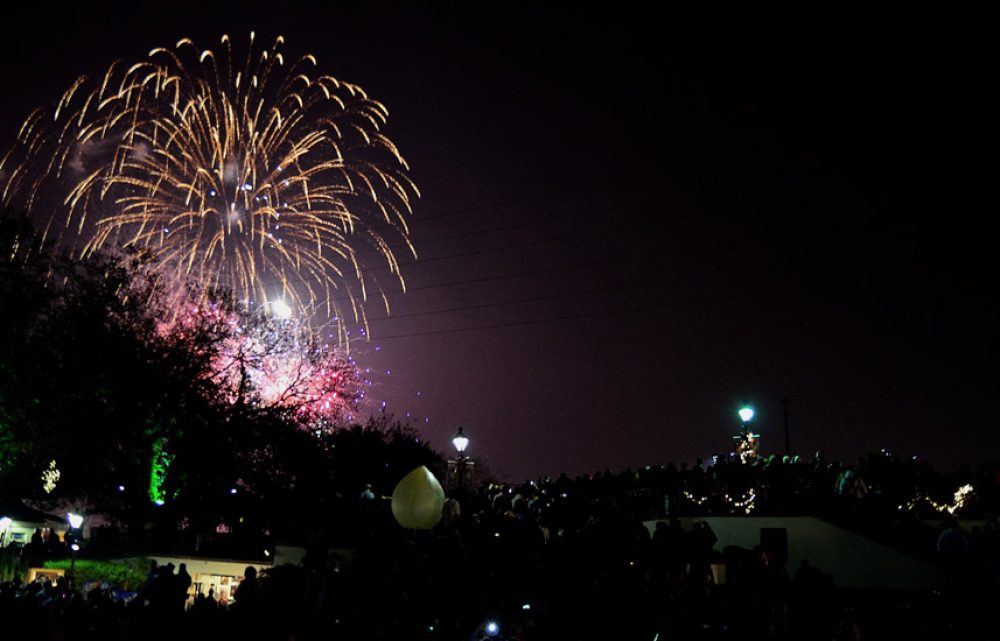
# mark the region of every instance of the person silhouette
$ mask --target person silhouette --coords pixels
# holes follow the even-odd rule
[[[184,611],[188,596],[188,592],[193,580],[187,570],[186,563],[181,563],[177,574],[174,578],[175,589],[174,592],[174,597],[176,601],[175,608]]]
[[[261,585],[257,578],[257,570],[252,566],[247,566],[244,572],[244,578],[239,584],[234,592],[233,597],[235,601],[234,607],[240,611],[249,613],[254,611],[260,605],[261,595]]]

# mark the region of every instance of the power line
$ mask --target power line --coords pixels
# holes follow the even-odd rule
[[[529,202],[543,200],[570,195],[579,195],[583,193],[579,188],[575,188],[556,190],[532,194],[527,194],[501,201],[478,205],[437,213],[413,217],[419,220],[438,220],[455,216]],[[592,191],[601,191],[610,192],[621,186],[650,181],[648,177],[631,173],[629,174],[621,175],[614,179],[607,180],[602,183],[605,189]],[[387,225],[382,225],[381,228],[392,228]]]
[[[447,287],[470,285],[501,280],[546,274],[569,270],[586,269],[624,263],[645,258],[656,258],[664,255],[668,252],[664,249],[660,251],[626,255],[618,255],[613,258],[558,265],[546,268],[525,270],[504,274],[494,275],[427,285],[407,287],[405,291],[401,289],[381,290],[384,295],[403,294]],[[469,256],[512,247],[522,247],[520,245],[497,248],[492,248],[479,252],[471,252],[467,254],[439,257],[433,260]],[[709,245],[718,247],[741,244],[740,239],[731,241],[716,241],[709,243],[702,243],[703,247]],[[351,300],[348,295],[331,297],[332,301],[341,302]],[[295,279],[289,278],[289,282],[305,282],[306,279],[299,278]],[[411,265],[418,265],[432,259],[425,259]],[[566,240],[563,238],[551,240]]]
[[[411,263],[401,263],[399,267],[408,267],[446,260],[476,256],[512,249],[518,249],[583,238],[605,233],[612,230],[621,231],[631,231],[639,227],[639,225],[615,225],[592,230],[574,235],[541,239],[481,249],[480,250],[421,259],[415,261]],[[389,266],[380,266],[361,270],[365,272],[388,269]]]
[[[658,253],[642,255],[636,254],[608,259],[561,265],[540,269],[525,270],[518,272],[448,282],[407,288],[406,292],[401,289],[383,291],[387,295],[429,290],[455,286],[461,286],[537,275],[577,269],[586,269],[627,262],[645,257],[662,255],[659,251]],[[333,301],[348,301],[349,297],[343,296],[341,297],[333,297]]]
[[[491,324],[468,327],[426,331],[371,338],[374,342],[435,335],[464,333],[483,330],[522,326],[552,322],[558,322],[593,318],[615,314],[621,314],[644,313],[668,308],[672,305],[662,304],[636,308],[614,310],[540,319]]]
[[[405,292],[401,290],[389,290],[382,293],[388,295],[444,288],[471,285],[558,272],[568,270],[582,270],[627,262],[645,257],[661,255],[659,253],[643,255],[632,255],[592,261],[560,265],[542,269],[524,270],[517,272],[447,282],[408,288]],[[368,319],[371,321],[390,320],[404,316],[400,315]],[[341,302],[350,300],[348,296],[332,297],[332,301]],[[316,306],[317,310],[324,307],[325,303],[321,303]],[[531,302],[526,300],[524,301],[514,301],[510,304],[518,302]],[[577,292],[578,296],[584,292]],[[440,310],[444,313],[449,310]],[[631,285],[625,283],[626,287]]]
[[[601,260],[591,261],[561,265],[540,269],[524,270],[517,272],[426,285],[410,287],[404,289],[380,290],[382,295],[406,294],[417,291],[424,291],[449,287],[472,285],[559,272],[569,270],[579,270],[624,263],[642,258],[662,255],[658,252],[650,254],[636,254]],[[352,300],[351,296],[347,295],[330,297],[331,302],[344,302]],[[289,278],[288,282],[304,282],[304,279],[294,279]],[[383,317],[368,320],[386,320],[397,317]],[[324,307],[325,303],[319,302],[316,307],[320,308]]]
[[[400,263],[400,267],[411,266],[455,258],[461,258],[510,249],[515,249],[587,237],[613,230],[629,231],[639,227],[640,223],[634,223],[630,225],[613,225],[572,235],[561,236],[481,249],[475,251],[428,258],[419,258],[412,262],[406,263]],[[592,215],[614,211],[620,211],[649,203],[638,202],[625,205],[611,206],[592,211],[587,215]],[[379,265],[379,266],[361,269],[364,274],[372,271],[389,269],[388,265]],[[368,251],[374,253],[374,249]]]
[[[418,240],[421,246],[434,243],[482,235],[528,227],[537,227],[541,224],[537,219],[523,222],[460,233],[447,236],[430,237]],[[629,208],[634,206],[649,205],[655,204],[655,201],[644,201],[636,201],[623,206],[610,206],[586,212],[582,214],[573,213],[542,220],[541,223],[548,224],[574,219],[584,219],[612,211]],[[392,251],[410,250],[408,246],[403,245],[389,246]],[[357,254],[377,254],[379,250],[371,249],[365,249]]]
[[[433,310],[373,318],[368,318],[368,322],[392,320],[467,311],[512,305],[546,301],[620,290],[631,287],[644,287],[654,284],[647,282],[642,283],[628,283],[579,291],[505,301],[449,308],[440,310]]]
[[[500,208],[534,201],[538,201],[570,195],[580,195],[582,191],[578,189],[553,191],[537,194],[525,195],[501,201],[468,207],[441,213],[419,216],[413,215],[410,224],[426,221],[436,221],[454,216]],[[421,243],[432,243],[440,241],[517,228],[523,226],[537,225],[539,221],[527,221],[527,222],[489,230],[482,230],[446,237],[433,238],[422,240]],[[627,176],[620,176],[615,180],[606,181],[604,185],[609,188],[594,191],[609,193],[615,191],[616,187],[649,181],[645,176],[631,174]],[[394,225],[386,224],[372,225],[372,231],[391,230],[397,230]],[[559,217],[543,219],[542,223],[550,223],[574,217],[574,214]],[[393,251],[410,249],[406,245],[390,247]],[[379,253],[378,250],[369,249],[358,252],[358,254]],[[582,216],[592,216],[606,210],[596,210]]]
[[[452,254],[430,258],[418,259],[414,262],[401,264],[401,267],[413,267],[432,262],[476,256],[511,249],[516,249],[583,238],[611,230],[620,231],[630,231],[643,226],[639,222],[628,225],[616,225],[589,231],[574,235],[567,235],[481,249],[474,251]],[[603,213],[622,210],[649,203],[641,202],[624,205],[616,205],[594,210],[589,214]],[[286,277],[285,282],[298,283],[311,282],[314,280],[303,277],[293,278]],[[368,273],[388,269],[388,266],[380,266],[361,269],[362,273]],[[334,297],[334,300],[350,300],[349,296]],[[403,290],[396,290],[383,293],[393,293],[399,292]]]

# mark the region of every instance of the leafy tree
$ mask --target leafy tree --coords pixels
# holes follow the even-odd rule
[[[228,530],[257,546],[266,535],[289,537],[307,527],[333,529],[355,517],[356,498],[366,483],[387,496],[399,479],[418,465],[440,466],[440,459],[412,428],[380,415],[364,425],[343,426],[347,414],[356,411],[360,384],[355,366],[310,336],[306,328],[242,310],[223,294],[198,292],[180,295],[174,285],[162,283],[149,256],[127,253],[78,259],[32,246],[30,225],[15,216],[0,216],[0,294],[5,312],[0,318],[0,493],[49,505],[69,503],[103,513],[127,525],[134,538],[152,523],[163,547]],[[59,479],[46,488],[41,476],[53,463]]]

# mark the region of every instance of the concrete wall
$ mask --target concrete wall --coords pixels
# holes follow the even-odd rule
[[[825,573],[832,574],[837,586],[855,588],[879,587],[897,589],[923,589],[942,586],[943,578],[940,569],[896,550],[813,517],[708,517],[700,518],[680,518],[681,522],[689,532],[695,521],[706,521],[718,537],[716,549],[720,550],[729,544],[751,549],[761,544],[761,528],[784,528],[787,532],[789,556],[787,570],[791,577],[804,558]],[[648,521],[644,523],[652,535],[658,521]]]

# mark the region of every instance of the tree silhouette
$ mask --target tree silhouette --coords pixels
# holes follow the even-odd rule
[[[352,518],[351,501],[367,482],[388,495],[396,481],[417,465],[438,465],[441,459],[408,427],[381,415],[362,425],[348,425],[346,413],[356,411],[360,384],[354,365],[309,336],[306,329],[242,309],[224,294],[198,295],[199,307],[192,306],[174,283],[162,283],[151,258],[138,254],[95,255],[82,261],[31,245],[32,231],[25,220],[6,214],[0,217],[0,289],[5,311],[0,317],[0,495],[51,506],[66,502],[105,514],[128,527],[134,538],[152,523],[160,544],[170,546],[220,532],[244,532],[243,541],[257,541],[264,534],[317,526],[317,513],[328,525]],[[59,480],[46,489],[41,477],[54,460]]]

